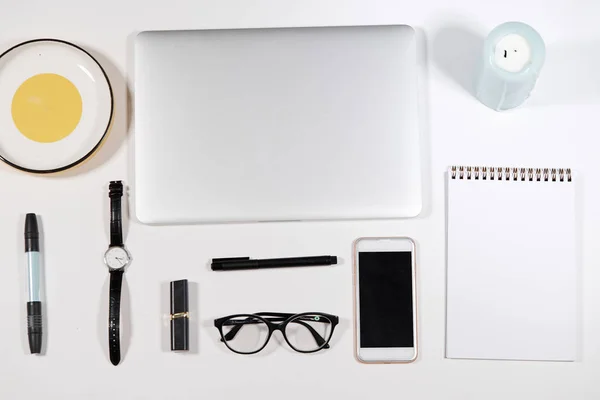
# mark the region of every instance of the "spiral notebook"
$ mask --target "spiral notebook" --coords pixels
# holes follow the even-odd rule
[[[446,358],[560,361],[575,361],[577,350],[578,290],[578,266],[576,250],[575,184],[570,169],[524,168],[453,167],[448,171],[447,198],[447,293]]]

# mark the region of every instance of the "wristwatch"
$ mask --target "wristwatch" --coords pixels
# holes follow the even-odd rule
[[[120,306],[122,281],[125,268],[131,263],[131,256],[124,246],[122,228],[122,207],[123,185],[121,181],[111,181],[109,185],[110,211],[110,244],[104,256],[104,261],[109,270],[110,275],[108,337],[109,345],[109,354],[111,363],[115,366],[119,364],[121,358],[120,345]]]

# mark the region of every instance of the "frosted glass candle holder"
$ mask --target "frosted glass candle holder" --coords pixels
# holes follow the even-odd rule
[[[493,29],[484,42],[483,57],[476,83],[476,97],[485,105],[497,111],[508,110],[519,106],[529,97],[535,85],[545,60],[545,44],[540,35],[529,25],[519,22],[507,22]]]

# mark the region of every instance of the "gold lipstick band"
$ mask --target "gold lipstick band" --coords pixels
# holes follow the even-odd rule
[[[178,313],[172,314],[170,316],[171,321],[172,320],[180,318],[189,318],[189,312],[182,312]]]

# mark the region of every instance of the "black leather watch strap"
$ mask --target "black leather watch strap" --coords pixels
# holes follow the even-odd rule
[[[109,340],[109,354],[111,363],[115,366],[119,364],[121,358],[120,345],[120,312],[121,294],[122,282],[124,270],[110,270],[110,277],[109,302],[109,322],[108,326]]]
[[[110,226],[110,246],[123,246],[122,219],[122,207],[123,185],[121,181],[111,181],[109,185],[109,193],[111,213]]]

